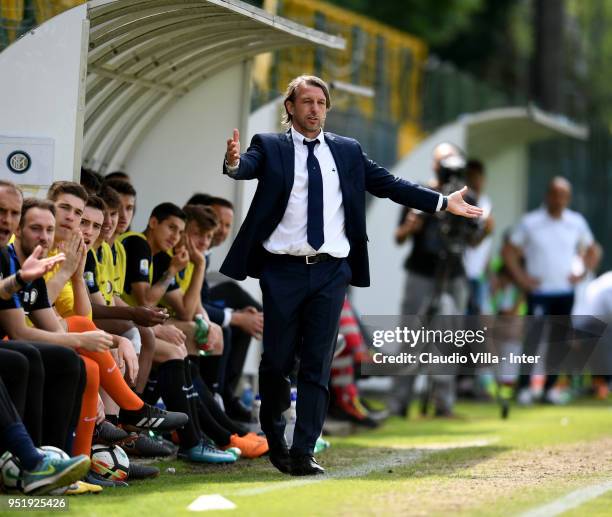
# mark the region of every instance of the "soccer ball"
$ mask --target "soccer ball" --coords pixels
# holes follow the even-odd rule
[[[66,460],[66,459],[70,459],[70,456],[64,451],[63,450],[53,446],[48,445],[42,446],[38,449],[46,453],[50,453],[51,457],[53,457]]]
[[[3,487],[7,491],[22,491],[23,486],[22,481],[22,468],[19,459],[14,456],[8,450],[0,458],[0,475]]]
[[[110,446],[97,444],[92,447],[91,461],[91,469],[104,478],[115,481],[123,481],[127,479],[129,468],[129,458],[122,448],[118,446]]]

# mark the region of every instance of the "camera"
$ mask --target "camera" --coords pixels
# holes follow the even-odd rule
[[[461,155],[451,155],[444,158],[439,162],[438,177],[441,187],[441,193],[446,196],[457,190],[461,189],[466,183],[465,179],[466,169],[466,161]]]
[[[462,256],[466,246],[474,242],[482,229],[479,220],[463,218],[446,212],[439,212],[435,215],[440,219],[439,229],[442,246],[441,254],[443,259],[451,255]],[[466,160],[460,154],[453,154],[442,159],[439,163],[438,175],[441,193],[446,196],[466,186]],[[465,201],[470,204],[476,204],[477,200],[469,193],[463,196]]]

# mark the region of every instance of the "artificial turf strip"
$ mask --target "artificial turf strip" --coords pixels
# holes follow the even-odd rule
[[[509,420],[501,420],[494,405],[461,404],[457,412],[465,418],[456,420],[392,419],[381,429],[332,440],[332,448],[319,456],[322,464],[334,475],[351,472],[353,468],[366,464],[373,465],[374,471],[361,477],[307,480],[287,477],[276,472],[265,459],[243,460],[228,466],[199,466],[176,461],[158,463],[163,472],[158,479],[133,483],[128,489],[106,490],[97,496],[70,497],[70,515],[107,517],[140,515],[155,516],[194,515],[185,508],[202,494],[219,494],[236,504],[238,509],[203,513],[207,515],[288,515],[292,517],[315,515],[506,515],[517,514],[559,498],[573,490],[612,479],[612,408],[606,403],[580,403],[565,407],[543,406],[525,409],[513,409]],[[583,505],[567,515],[599,515],[609,511],[612,495],[608,493]],[[405,458],[405,463],[376,470],[376,465],[389,464],[390,458]],[[165,472],[170,467],[177,469],[175,475]]]

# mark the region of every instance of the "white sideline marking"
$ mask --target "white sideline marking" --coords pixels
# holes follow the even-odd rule
[[[416,462],[426,455],[423,451],[412,451],[400,452],[400,453],[376,462],[370,462],[357,466],[314,477],[305,477],[298,479],[273,483],[260,487],[243,489],[232,493],[232,495],[239,496],[247,496],[258,495],[275,491],[280,490],[314,484],[333,479],[339,479],[364,476],[374,471],[382,470],[388,468],[401,466]]]
[[[612,481],[597,484],[578,489],[550,503],[527,511],[519,515],[519,517],[550,517],[558,515],[567,511],[578,507],[585,503],[602,495],[612,489]]]
[[[372,472],[413,464],[436,451],[456,448],[479,447],[488,445],[492,442],[488,440],[479,440],[470,442],[452,443],[444,445],[438,444],[426,445],[422,447],[409,449],[392,449],[396,451],[387,458],[380,459],[322,475],[272,483],[259,487],[242,489],[227,493],[234,496],[249,496],[258,495],[275,491],[315,484],[334,479],[341,479],[366,476]]]
[[[229,510],[236,509],[236,505],[219,494],[201,495],[193,501],[187,508],[190,512],[191,511]]]

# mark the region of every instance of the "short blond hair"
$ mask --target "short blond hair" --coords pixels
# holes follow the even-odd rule
[[[293,79],[287,86],[283,103],[285,110],[282,120],[282,124],[287,127],[291,125],[292,121],[292,117],[287,108],[287,102],[289,101],[293,103],[295,102],[296,94],[298,88],[305,85],[319,87],[324,93],[326,100],[326,106],[327,110],[331,110],[331,99],[328,85],[325,81],[316,76],[310,75],[302,75]]]

